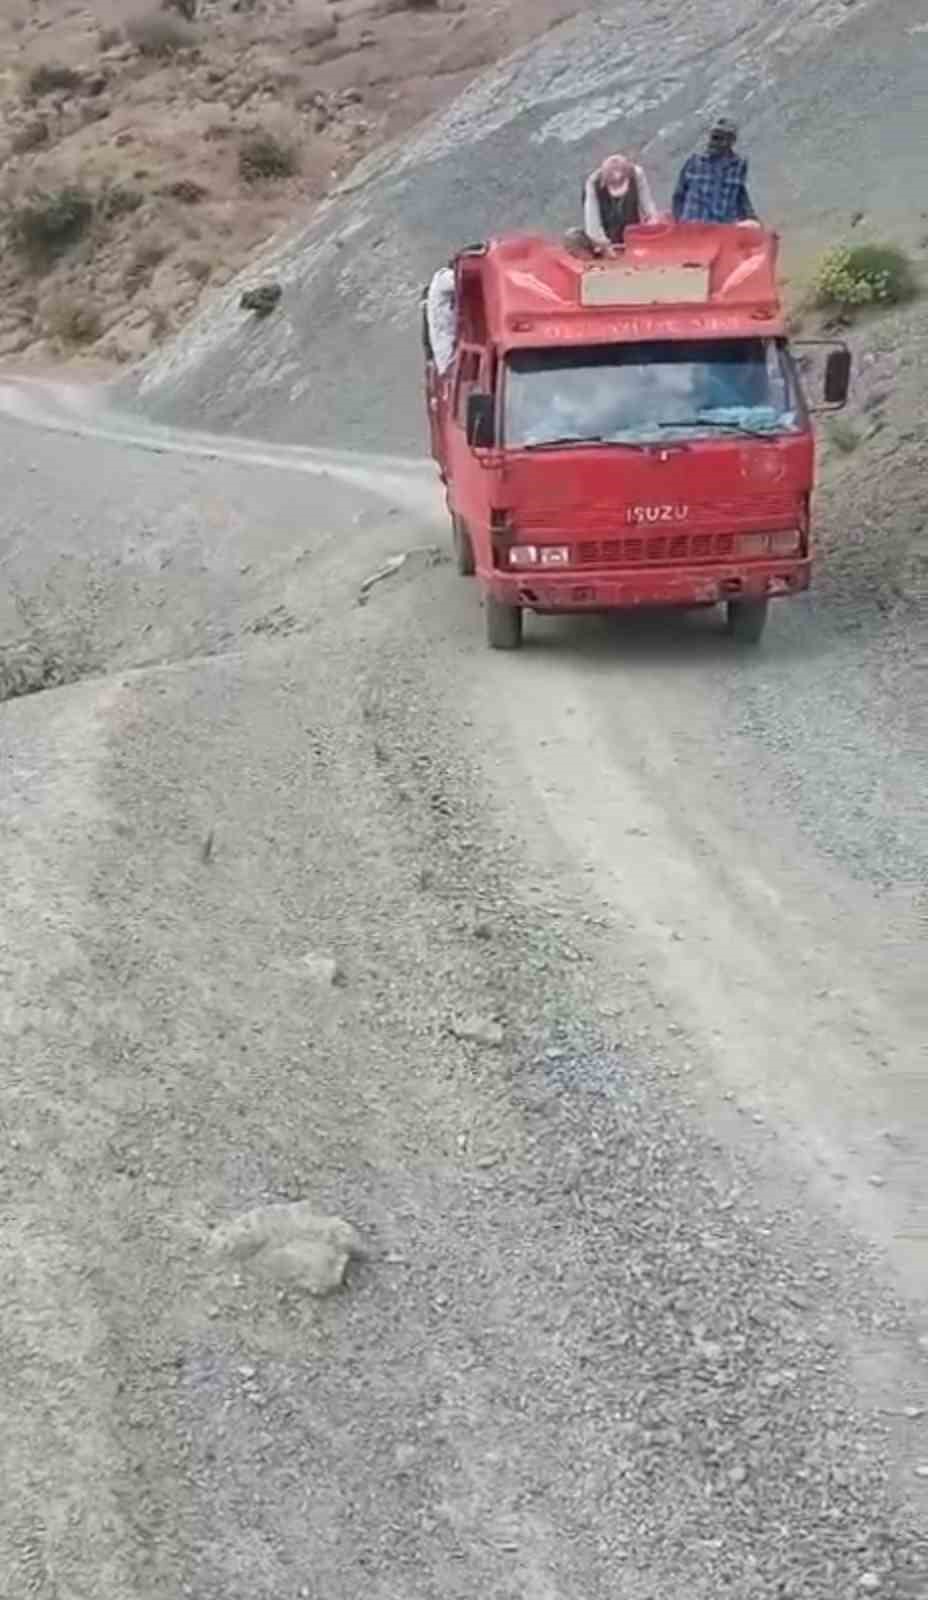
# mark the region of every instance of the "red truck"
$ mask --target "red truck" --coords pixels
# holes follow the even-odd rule
[[[810,504],[814,472],[813,434],[776,282],[777,235],[756,226],[657,223],[630,228],[623,247],[596,258],[540,236],[509,236],[469,248],[455,258],[457,337],[453,366],[442,380],[427,352],[426,382],[432,449],[446,487],[458,570],[477,577],[483,593],[488,644],[499,650],[521,645],[524,613],[601,612],[648,607],[725,605],[729,630],[737,641],[759,641],[771,597],[795,595],[809,587],[811,562]],[[847,401],[851,356],[843,342],[825,343],[823,409],[837,409]]]

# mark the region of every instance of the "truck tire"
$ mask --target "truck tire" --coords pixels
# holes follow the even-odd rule
[[[470,577],[474,575],[475,569],[473,549],[470,537],[465,524],[457,514],[451,513],[452,532],[455,566],[459,576]]]
[[[487,642],[490,648],[497,650],[515,650],[521,647],[523,634],[523,613],[521,607],[507,605],[494,599],[492,595],[488,594],[485,597],[485,611]]]
[[[760,641],[767,619],[768,601],[766,597],[757,599],[730,600],[727,604],[726,626],[731,637],[738,645],[755,645]]]

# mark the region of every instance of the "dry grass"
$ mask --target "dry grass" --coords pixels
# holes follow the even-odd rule
[[[130,20],[127,29],[128,38],[142,56],[164,60],[190,49],[197,43],[197,33],[181,18],[165,13],[156,13]]]
[[[50,138],[50,131],[48,121],[43,117],[36,117],[22,126],[14,135],[12,141],[12,150],[14,154],[19,155],[27,154],[48,145]]]
[[[33,191],[12,207],[8,220],[9,237],[14,247],[30,260],[35,268],[46,267],[71,248],[85,235],[93,220],[95,209],[93,196],[85,186],[79,183],[71,183],[54,189]]]
[[[82,77],[80,72],[66,65],[48,62],[39,64],[31,71],[28,81],[29,93],[37,99],[53,93],[73,93],[81,86]]]
[[[157,306],[152,309],[150,321],[152,336],[157,342],[161,342],[171,331],[171,322],[169,314],[163,306]]]
[[[149,284],[156,269],[170,255],[170,247],[164,238],[153,233],[142,238],[135,247],[125,270],[123,282],[127,294],[132,297],[141,289]]]
[[[190,178],[182,178],[171,183],[167,186],[166,193],[172,198],[185,205],[197,205],[207,198],[208,192],[205,186]]]
[[[145,192],[132,186],[120,183],[115,183],[104,190],[100,197],[99,204],[100,215],[107,221],[114,221],[135,213],[142,207],[145,201]]]
[[[473,42],[517,46],[572,10],[571,0],[497,0],[492,29],[476,0],[464,8],[317,2],[336,26],[317,48],[307,43],[306,25],[315,7],[282,0],[107,0],[91,6],[18,2],[16,10],[0,5],[0,55],[15,69],[0,77],[0,158],[7,157],[3,183],[5,324],[0,333],[3,354],[26,359],[89,349],[120,365],[143,356],[161,326],[176,328],[191,311],[202,286],[227,282],[265,238],[326,195],[366,153],[444,104],[449,49],[460,64],[456,80],[472,70]],[[90,300],[103,314],[100,340],[84,342],[93,323],[61,307],[86,308]],[[167,253],[178,269],[155,271]]]
[[[254,129],[243,141],[239,148],[238,157],[239,174],[245,184],[254,184],[266,181],[278,181],[292,176],[297,172],[299,165],[298,154],[294,147],[269,130],[265,129]]]
[[[205,284],[211,277],[213,268],[209,261],[201,257],[190,257],[184,263],[184,267],[189,276],[198,284]]]
[[[67,298],[54,303],[46,317],[46,325],[51,336],[65,346],[72,347],[86,346],[95,342],[100,338],[103,328],[100,312],[91,302]]]

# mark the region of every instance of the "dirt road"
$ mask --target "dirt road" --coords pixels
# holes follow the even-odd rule
[[[4,882],[0,921],[4,1037],[0,1568],[10,1600],[229,1600],[486,1595],[561,1600],[924,1595],[927,1434],[923,1004],[924,739],[893,687],[907,668],[900,639],[875,615],[851,630],[800,602],[776,616],[758,657],[739,659],[705,622],[629,628],[539,622],[518,660],[485,653],[475,592],[427,552],[446,541],[429,468],[148,431],[62,391],[3,387],[1,539],[7,626],[62,652],[79,681],[0,706]],[[341,1295],[317,1302],[216,1253],[215,1228],[255,1207],[298,1201],[353,1222],[366,1248]],[[362,582],[405,548],[419,552],[358,604]]]

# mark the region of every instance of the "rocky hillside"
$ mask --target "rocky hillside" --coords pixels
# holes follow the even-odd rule
[[[727,0],[690,0],[669,10],[654,0],[632,0],[577,17],[481,76],[446,111],[392,151],[369,156],[319,215],[251,264],[246,279],[213,296],[184,336],[150,358],[125,386],[125,396],[161,421],[268,436],[284,441],[419,452],[425,448],[416,303],[420,284],[451,247],[510,226],[562,228],[577,221],[581,177],[610,150],[636,151],[647,166],[659,203],[666,205],[679,162],[701,137],[707,117],[723,109],[739,120],[757,208],[781,232],[789,295],[800,302],[824,252],[849,242],[900,245],[923,287],[928,247],[928,187],[920,148],[928,103],[928,33],[921,0],[777,0],[746,0],[735,24]],[[921,507],[928,409],[921,359],[928,316],[924,295],[897,311],[865,309],[847,320],[856,358],[855,394],[848,414],[821,427],[830,575],[855,593],[921,601],[926,579],[926,541]],[[283,285],[283,297],[273,317],[260,321],[240,311],[240,289],[265,275]],[[823,319],[806,315],[802,332],[815,336]]]
[[[177,329],[211,287],[222,285],[280,224],[310,210],[362,157],[453,98],[476,71],[581,6],[564,0],[239,0],[97,0],[93,6],[45,0],[11,0],[0,14],[0,153],[5,240],[0,269],[0,357],[55,359],[82,353],[118,363],[139,358]]]

